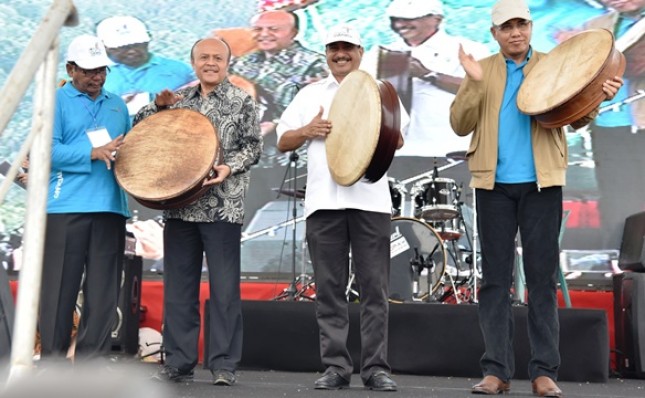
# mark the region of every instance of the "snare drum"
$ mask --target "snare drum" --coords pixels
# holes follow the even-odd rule
[[[412,190],[412,197],[415,208],[414,213],[415,217],[423,219],[427,221],[444,221],[452,219],[458,216],[457,197],[457,187],[454,180],[446,178],[436,178],[418,181],[414,186]]]
[[[456,217],[449,220],[441,221],[433,221],[427,222],[439,235],[444,241],[452,241],[460,239],[465,233],[465,231],[459,218]]]

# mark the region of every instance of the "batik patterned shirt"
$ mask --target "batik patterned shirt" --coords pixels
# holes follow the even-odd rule
[[[256,51],[233,60],[229,69],[229,73],[237,75],[254,83],[258,94],[258,100],[263,108],[262,121],[277,121],[298,91],[307,84],[325,77],[329,74],[324,55],[305,48],[296,40],[292,45],[269,57],[262,51]]]
[[[242,224],[244,215],[244,198],[248,189],[250,178],[250,167],[259,161],[262,151],[262,144],[256,103],[249,94],[233,85],[226,79],[205,97],[201,97],[201,85],[180,89],[176,93],[182,96],[181,100],[170,108],[177,109],[189,109],[197,111],[208,117],[215,127],[218,135],[223,155],[223,163],[231,168],[231,174],[220,184],[213,186],[196,202],[181,208],[164,211],[164,217],[192,222],[208,222],[221,221]],[[134,125],[149,116],[159,111],[153,101],[138,112],[134,120]]]

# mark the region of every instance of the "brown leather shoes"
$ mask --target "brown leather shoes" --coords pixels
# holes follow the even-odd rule
[[[558,398],[562,396],[562,392],[553,380],[547,376],[541,376],[532,381],[532,385],[533,393],[540,397],[545,397]]]
[[[480,382],[472,387],[471,392],[475,394],[495,395],[507,392],[510,390],[510,382],[505,382],[495,376],[489,375],[483,378]]]

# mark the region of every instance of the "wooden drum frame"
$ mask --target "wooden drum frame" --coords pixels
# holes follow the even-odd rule
[[[593,111],[607,97],[602,88],[603,82],[616,76],[622,76],[625,69],[625,56],[615,48],[613,34],[606,29],[591,29],[579,33],[561,43],[552,50],[529,72],[521,86],[517,98],[517,105],[520,111],[528,115],[534,116],[538,123],[547,128],[556,128],[571,124]]]
[[[123,145],[118,150],[114,170],[117,181],[122,188],[141,204],[149,208],[162,210],[183,207],[197,200],[211,187],[203,185],[204,180],[213,176],[212,166],[218,161],[221,149],[215,127],[207,117],[196,111],[188,109],[171,109],[156,113],[144,119],[126,134]]]
[[[343,80],[335,96],[330,109],[328,118],[332,123],[332,130],[326,139],[326,152],[329,169],[335,182],[343,186],[351,186],[363,177],[368,181],[373,183],[381,179],[391,164],[400,134],[400,105],[397,93],[392,84],[386,81],[376,80],[365,71],[356,70],[347,75]]]

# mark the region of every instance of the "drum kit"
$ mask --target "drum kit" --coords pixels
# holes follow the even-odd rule
[[[462,202],[463,183],[459,185],[452,179],[439,176],[439,171],[458,165],[465,160],[465,152],[448,154],[449,163],[441,168],[434,167],[432,171],[401,181],[389,178],[390,192],[393,205],[392,210],[390,258],[391,269],[390,282],[390,301],[395,302],[476,302],[477,279],[481,273],[477,271],[476,252],[476,241],[472,239],[475,213]],[[406,185],[413,183],[410,189],[406,189]]]

